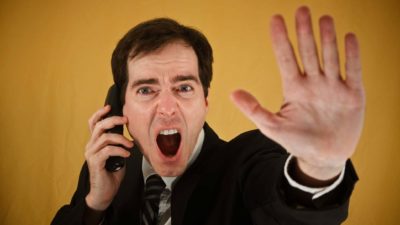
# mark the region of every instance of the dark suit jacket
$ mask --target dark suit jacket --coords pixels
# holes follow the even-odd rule
[[[350,162],[347,165],[345,177],[341,185],[331,192],[313,201],[310,194],[301,191],[290,186],[284,177],[283,168],[288,155],[282,147],[266,137],[257,130],[244,133],[229,142],[219,139],[209,126],[205,124],[205,140],[200,155],[193,165],[189,167],[176,183],[173,189],[171,199],[171,211],[172,225],[198,225],[202,224],[235,225],[255,224],[259,225],[296,224],[309,224],[322,225],[339,224],[347,217],[348,203],[354,185],[358,178]],[[138,149],[134,149],[133,155],[127,160],[127,171],[120,188],[111,205],[106,211],[104,224],[121,224],[140,225],[140,210],[143,199],[142,155]],[[85,209],[85,197],[89,191],[89,173],[86,163],[81,172],[77,189],[70,204],[62,207],[55,216],[52,224],[83,224],[82,220]]]

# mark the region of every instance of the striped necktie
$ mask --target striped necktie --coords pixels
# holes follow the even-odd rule
[[[145,187],[144,196],[144,203],[142,211],[142,224],[145,225],[157,225],[158,219],[158,215],[160,199],[160,196],[164,189],[166,185],[165,184],[159,175],[155,174],[147,178]]]

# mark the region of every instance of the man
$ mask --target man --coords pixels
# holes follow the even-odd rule
[[[320,22],[323,67],[320,65],[312,30],[310,13],[307,7],[300,7],[296,14],[296,27],[300,54],[304,71],[300,70],[292,49],[282,16],[273,16],[271,24],[271,32],[274,49],[282,76],[285,101],[280,111],[274,114],[265,109],[248,93],[242,90],[236,91],[231,96],[233,101],[258,127],[260,131],[249,131],[228,142],[222,141],[205,122],[208,105],[207,99],[212,73],[212,50],[205,37],[199,32],[168,19],[157,19],[140,24],[131,30],[121,39],[113,53],[112,64],[115,84],[121,89],[121,100],[123,104],[123,116],[102,119],[111,108],[107,105],[94,114],[88,122],[92,135],[87,145],[85,154],[86,162],[82,170],[77,190],[70,204],[61,208],[53,220],[53,224],[284,224],[339,224],[346,218],[349,198],[357,177],[348,159],[353,154],[362,129],[365,99],[361,78],[358,44],[354,34],[346,34],[346,80],[340,74],[335,32],[332,18],[328,16],[321,17]],[[106,160],[111,156],[119,156],[127,159],[125,167],[116,172],[109,172],[104,168]],[[108,129],[125,124],[134,140],[134,144],[122,135],[106,133]],[[122,146],[134,149],[127,152]]]

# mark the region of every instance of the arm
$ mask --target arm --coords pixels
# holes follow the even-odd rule
[[[244,133],[230,142],[228,148],[231,149],[240,149],[235,154],[238,158],[242,159],[238,175],[237,175],[239,187],[242,194],[244,203],[250,214],[254,224],[286,224],[290,225],[295,224],[336,225],[340,224],[346,219],[347,215],[349,199],[356,181],[357,177],[350,161],[346,161],[346,170],[342,182],[333,190],[317,198],[313,198],[313,194],[301,190],[294,187],[289,184],[284,176],[284,165],[289,155],[282,146],[265,137],[262,133],[257,130]]]
[[[125,124],[128,120],[123,117],[112,117],[100,120],[110,110],[110,106],[106,106],[94,114],[89,121],[89,128],[92,134],[91,138],[86,146],[85,156],[86,162],[82,168],[77,189],[69,205],[63,206],[57,213],[51,224],[88,224],[98,225],[103,218],[104,213],[111,203],[117,193],[125,173],[125,168],[115,172],[108,172],[105,168],[105,162],[111,156],[129,157],[130,153],[121,147],[113,146],[119,144],[129,148],[133,146],[132,142],[121,135],[117,134],[105,133],[105,131],[117,125]]]
[[[88,170],[86,162],[82,168],[80,173],[78,185],[69,205],[65,205],[59,209],[57,213],[53,219],[51,223],[52,225],[71,224],[84,224],[83,219],[86,207],[87,207],[84,199],[89,191],[89,177]]]

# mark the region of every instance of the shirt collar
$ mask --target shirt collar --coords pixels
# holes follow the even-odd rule
[[[188,167],[191,166],[198,157],[203,145],[205,133],[204,135],[204,129],[202,129],[199,134],[196,144],[192,153],[189,159],[188,166]],[[143,157],[142,165],[142,169],[144,181],[145,182],[148,177],[156,173],[148,161],[147,161],[145,157]],[[161,177],[166,185],[166,189],[172,190],[172,186],[174,182],[178,177]]]

